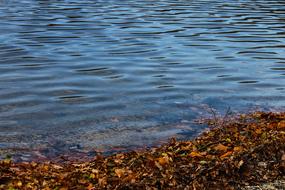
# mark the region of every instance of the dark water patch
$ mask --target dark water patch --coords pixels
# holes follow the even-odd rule
[[[284,71],[285,69],[285,67],[277,67],[279,68],[275,67],[273,68],[269,68],[272,70],[280,71]]]
[[[259,81],[249,80],[244,80],[246,81],[241,81],[238,83],[245,84],[250,84],[257,83]]]

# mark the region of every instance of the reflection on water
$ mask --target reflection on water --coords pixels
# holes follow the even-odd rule
[[[243,110],[255,106],[285,107],[285,2],[276,0],[215,0],[200,0],[196,1],[176,0],[94,0],[26,0],[20,1],[7,0],[1,1],[0,14],[0,148],[23,148],[48,147],[59,142],[66,144],[77,144],[84,148],[109,145],[124,146],[139,146],[143,144],[150,144],[176,134],[196,135],[200,128],[191,128],[189,122],[183,125],[203,112],[204,107],[212,107],[222,112],[229,106],[234,110]]]

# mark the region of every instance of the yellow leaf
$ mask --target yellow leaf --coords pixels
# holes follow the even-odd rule
[[[239,169],[244,163],[244,161],[242,159],[238,164]]]
[[[44,165],[43,168],[44,171],[48,171],[49,170],[49,166],[48,165]]]
[[[37,165],[37,163],[33,162],[31,164],[32,167],[36,167]]]
[[[96,179],[96,175],[93,173],[91,173],[90,176],[90,178],[94,179],[95,177]]]
[[[119,178],[123,176],[125,172],[125,170],[123,169],[115,169],[115,172],[116,174]]]
[[[239,147],[234,147],[233,151],[234,149],[234,152],[240,152],[242,149],[242,147],[238,146]]]
[[[18,181],[17,186],[20,187],[22,186],[22,182],[20,181]]]

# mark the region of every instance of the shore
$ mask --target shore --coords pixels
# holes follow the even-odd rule
[[[204,121],[209,123],[210,129],[202,134],[194,140],[181,142],[173,139],[167,144],[160,147],[147,150],[133,151],[126,153],[119,153],[109,156],[105,156],[97,155],[92,161],[57,163],[51,161],[38,163],[34,162],[13,163],[11,160],[7,159],[0,161],[0,189],[93,189],[191,189],[195,190],[204,189],[255,189],[259,189],[271,187],[284,189],[285,171],[285,113],[270,113],[256,112],[251,114],[243,115],[227,119],[220,119],[216,118],[212,120]]]

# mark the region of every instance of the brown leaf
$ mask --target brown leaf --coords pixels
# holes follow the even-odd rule
[[[164,168],[157,162],[155,162],[155,166],[161,170]]]
[[[285,120],[283,120],[279,122],[278,125],[279,128],[285,128]]]
[[[100,186],[105,186],[107,183],[107,181],[105,177],[101,178],[98,180]]]
[[[282,161],[285,161],[285,154],[283,154],[281,158]]]
[[[214,147],[215,150],[224,152],[227,151],[228,147],[223,145],[224,144],[219,143],[216,147]]]

